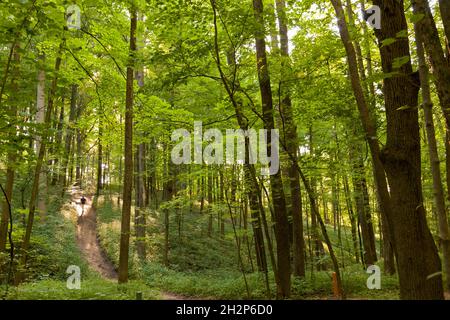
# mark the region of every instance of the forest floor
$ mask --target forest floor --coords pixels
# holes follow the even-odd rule
[[[239,269],[230,225],[225,225],[225,238],[216,232],[211,236],[207,235],[208,217],[196,207],[172,210],[170,217],[170,266],[162,264],[164,215],[162,210],[149,210],[147,217],[148,230],[147,241],[147,260],[142,264],[133,245],[130,249],[130,281],[126,284],[117,285],[117,272],[120,237],[121,201],[116,191],[97,197],[92,197],[93,187],[82,190],[75,188],[69,191],[66,197],[49,197],[45,219],[37,220],[29,266],[30,276],[27,282],[9,289],[8,299],[134,300],[140,292],[145,300],[240,299],[267,299],[263,275],[252,271],[252,261],[243,255],[246,268],[246,280],[250,294],[246,293],[246,284]],[[382,275],[381,290],[369,290],[366,285],[368,275],[362,266],[354,261],[349,229],[342,229],[342,241],[332,226],[327,226],[330,238],[337,249],[342,265],[342,277],[348,299],[398,299],[398,277]],[[322,260],[329,264],[327,270],[311,272],[313,265],[308,265],[306,278],[292,280],[292,299],[309,300],[333,299],[330,260]],[[67,266],[79,266],[81,274],[81,290],[70,290],[67,286]],[[271,294],[276,291],[272,271],[269,276]],[[82,191],[87,199],[83,212],[80,201]],[[219,206],[213,210],[222,210]]]

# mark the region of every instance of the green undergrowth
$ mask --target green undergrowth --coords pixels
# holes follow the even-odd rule
[[[142,282],[138,281],[131,281],[127,284],[119,285],[117,283],[101,279],[90,279],[81,279],[81,284],[80,289],[68,289],[65,281],[51,280],[45,280],[23,284],[16,288],[12,287],[9,290],[8,299],[27,300],[131,300],[136,299],[136,293],[141,291],[143,300],[160,299],[159,292],[152,290]]]
[[[212,299],[268,299],[264,274],[251,271],[251,263],[243,252],[244,269],[249,293],[248,294],[243,275],[239,267],[233,233],[229,225],[224,238],[214,233],[210,238],[207,234],[207,214],[200,215],[197,211],[190,212],[170,211],[169,266],[163,266],[162,257],[164,239],[162,227],[164,218],[161,212],[154,210],[147,213],[147,259],[145,263],[139,263],[134,247],[133,236],[131,240],[130,271],[131,278],[142,279],[150,288],[189,297]],[[343,258],[344,266],[341,270],[344,288],[349,299],[398,299],[398,279],[394,276],[381,275],[381,290],[369,290],[366,285],[369,275],[360,264],[356,264],[352,250],[351,235],[342,233],[342,251],[339,245],[338,236],[331,226],[327,230],[333,243],[339,262]],[[333,299],[331,259],[326,254],[322,261],[327,265],[327,271],[318,271],[310,272],[311,265],[307,265],[307,273],[305,279],[293,279],[292,288],[292,299]],[[100,201],[97,211],[97,218],[101,242],[107,253],[117,265],[118,261],[120,232],[119,224],[120,218],[120,208],[113,198],[112,202],[108,200]],[[272,272],[270,270],[269,277],[271,296],[273,299],[276,291]]]
[[[87,264],[82,257],[80,250],[76,243],[76,223],[77,215],[70,203],[68,196],[62,197],[50,196],[47,198],[46,213],[36,212],[33,230],[31,237],[26,269],[27,281],[51,280],[62,280],[67,278],[66,270],[71,264],[80,267],[82,274],[86,276],[94,276]],[[21,242],[25,231],[24,224],[24,214],[28,211],[16,206],[17,202],[13,202],[13,219],[14,223],[13,236],[13,240],[15,244],[15,263],[21,258],[16,245]],[[9,270],[4,264],[2,270],[2,278],[5,279],[5,275]],[[55,194],[58,192],[50,192],[47,194]],[[5,262],[7,257],[3,257],[3,262]]]

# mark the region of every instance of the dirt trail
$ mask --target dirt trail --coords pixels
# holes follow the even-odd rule
[[[96,222],[96,213],[95,208],[92,207],[92,197],[84,195],[87,201],[83,208],[80,202],[81,193],[74,188],[72,195],[72,202],[76,204],[77,214],[78,214],[77,225],[77,243],[90,266],[105,278],[111,280],[117,279],[117,273],[112,263],[108,259],[101,247],[97,237]]]
[[[77,188],[72,188],[72,204],[76,205],[77,217],[77,243],[90,266],[95,270],[104,278],[112,281],[117,280],[118,276],[114,266],[108,258],[100,245],[97,235],[96,211],[92,204],[93,197],[85,195],[86,203],[83,207],[80,201],[82,194]],[[164,300],[185,300],[190,299],[182,296],[166,292],[161,292],[161,298]]]

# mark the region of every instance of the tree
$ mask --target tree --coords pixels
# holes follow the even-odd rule
[[[289,88],[285,84],[289,78],[290,61],[289,54],[289,45],[287,21],[287,17],[285,11],[285,0],[277,0],[276,5],[278,20],[281,50],[281,61],[283,70],[281,77],[285,82],[280,82],[280,90],[283,94],[280,109],[282,114],[285,142],[289,153],[293,155],[292,161],[298,161],[297,155],[299,147],[297,132],[297,127],[293,118],[292,107],[292,103],[289,92]],[[303,234],[303,219],[301,207],[302,205],[301,200],[300,177],[293,162],[288,169],[288,173],[290,182],[291,196],[291,210],[293,230],[293,275],[300,277],[305,277],[305,263],[304,258],[305,254]]]
[[[378,195],[381,213],[383,217],[383,222],[389,231],[390,239],[385,239],[385,241],[392,241],[391,245],[394,246],[393,237],[393,229],[390,229],[390,216],[392,216],[390,196],[388,190],[385,173],[385,169],[380,158],[381,154],[375,125],[371,117],[369,108],[361,83],[360,77],[358,73],[358,67],[356,52],[352,42],[346,21],[344,12],[341,0],[331,0],[337,16],[340,35],[346,51],[351,84],[357,104],[362,125],[365,133],[365,137],[370,149],[374,173],[375,182]],[[373,254],[370,254],[370,262],[374,262]],[[366,235],[370,234],[368,228],[366,228]],[[367,236],[366,243],[372,241]],[[366,244],[367,248],[373,248],[373,246]],[[355,181],[357,187],[361,184]],[[360,206],[361,210],[364,206]]]
[[[382,153],[382,160],[388,177],[391,193],[391,205],[393,214],[388,221],[393,231],[400,285],[400,298],[405,299],[443,299],[441,265],[436,247],[427,224],[422,196],[420,146],[418,115],[418,75],[412,71],[409,44],[406,37],[401,36],[408,31],[404,10],[403,1],[385,1],[375,0],[374,4],[379,6],[381,10],[381,29],[376,29],[375,33],[379,44],[383,71],[385,76],[383,90],[386,111],[387,127],[387,141]]]
[[[281,173],[278,171],[270,176],[270,182],[272,190],[272,201],[274,209],[276,222],[275,229],[277,244],[277,265],[279,280],[278,294],[283,298],[289,297],[290,293],[290,277],[291,273],[290,258],[290,247],[288,233],[289,235],[289,226],[287,217],[286,206],[283,189],[283,183],[281,177]],[[256,22],[255,39],[256,47],[257,69],[261,96],[262,110],[262,116],[264,123],[264,128],[268,130],[267,137],[267,153],[273,156],[275,152],[272,148],[270,143],[271,139],[271,130],[275,128],[274,123],[272,93],[266,53],[264,34],[264,26],[263,7],[262,0],[253,0],[253,5]]]
[[[131,212],[133,170],[133,105],[134,63],[136,47],[137,12],[135,5],[133,3],[130,10],[130,36],[129,41],[130,57],[127,68],[126,85],[125,128],[124,159],[125,157],[124,171],[123,196],[121,230],[119,268],[119,283],[124,283],[128,282],[129,247]]]
[[[419,68],[422,93],[422,105],[424,113],[428,145],[428,151],[429,155],[433,181],[433,192],[435,205],[439,222],[439,233],[441,240],[441,245],[443,258],[444,270],[447,279],[449,279],[450,275],[450,235],[445,204],[444,192],[441,177],[440,162],[435,134],[435,129],[433,117],[433,105],[431,97],[431,92],[429,84],[429,80],[428,67],[426,63],[422,39],[420,37],[419,27],[416,23],[415,28],[417,52],[419,64]],[[447,290],[450,290],[450,282],[447,281]]]

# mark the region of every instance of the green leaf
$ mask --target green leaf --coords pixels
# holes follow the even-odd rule
[[[424,14],[420,13],[418,14],[413,14],[410,19],[410,22],[415,24],[416,23],[420,22],[425,16]]]
[[[388,46],[396,42],[397,40],[394,38],[386,38],[388,39],[384,39],[382,42],[381,48],[382,47]]]
[[[402,30],[396,34],[396,37],[399,38],[408,38],[408,31],[406,30]]]
[[[395,69],[398,69],[402,67],[402,66],[410,61],[410,57],[408,56],[404,56],[402,57],[398,57],[394,59],[392,67]]]

